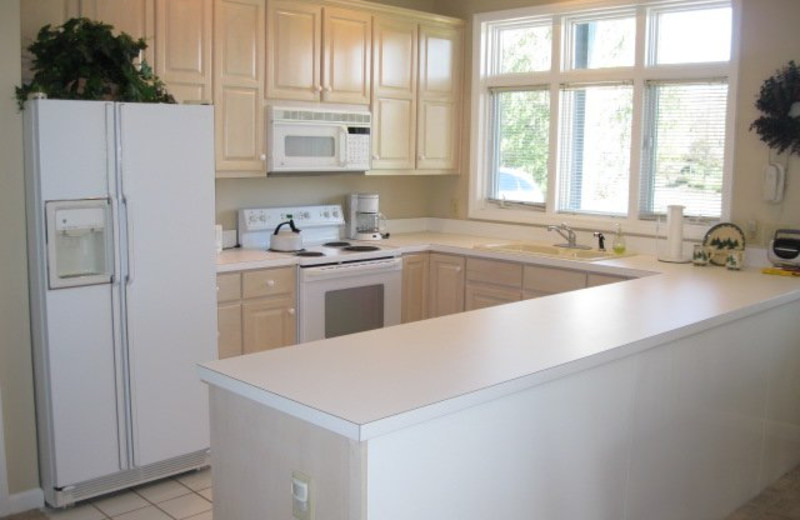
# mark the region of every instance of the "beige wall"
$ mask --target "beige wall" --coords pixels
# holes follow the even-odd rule
[[[761,200],[762,172],[767,163],[769,155],[769,148],[760,141],[756,133],[749,131],[749,126],[760,114],[754,105],[763,82],[777,70],[791,60],[800,58],[800,32],[797,27],[800,20],[800,0],[743,0],[741,53],[734,162],[734,175],[733,220],[743,226],[753,219],[758,223],[760,232],[757,241],[767,244],[777,227],[800,228],[800,158],[796,156],[789,157],[785,154],[779,157],[772,153],[773,159],[786,167],[788,163],[786,196],[783,204],[772,205]]]
[[[375,192],[379,194],[381,211],[389,218],[403,218],[424,217],[431,214],[436,193],[446,191],[458,180],[453,176],[385,176],[339,175],[331,175],[295,177],[275,177],[251,179],[221,179],[216,182],[217,223],[228,229],[236,229],[236,210],[243,207],[261,207],[294,205],[339,204],[346,205],[345,196],[351,192]]]
[[[20,84],[20,0],[3,0],[0,4],[0,76],[0,160],[0,272],[0,383],[3,399],[2,420],[4,427],[9,490],[12,494],[37,487],[38,483],[28,307],[22,144],[21,121],[13,96],[13,87]]]
[[[767,163],[768,149],[748,127],[759,115],[753,104],[764,80],[791,59],[797,59],[800,48],[800,33],[796,28],[800,15],[800,0],[742,0],[742,15],[740,77],[736,108],[733,198],[732,203],[732,220],[744,228],[752,219],[758,223],[759,233],[751,242],[756,245],[765,245],[777,227],[800,227],[800,159],[796,156],[790,158],[783,156],[777,159],[784,165],[789,164],[786,198],[782,204],[774,205],[761,201],[761,186],[762,172]],[[552,0],[437,0],[435,8],[441,14],[463,18],[468,21],[466,49],[471,49],[471,17],[477,13],[537,5],[556,3]],[[458,197],[463,217],[467,199],[467,175],[451,186],[452,192],[437,192],[431,203],[434,207],[433,213],[439,217],[451,198]],[[471,80],[471,61],[468,57],[465,69],[467,90],[465,105],[464,129],[470,125],[469,89]]]

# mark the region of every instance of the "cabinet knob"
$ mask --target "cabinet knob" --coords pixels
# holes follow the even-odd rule
[[[376,154],[375,153],[372,157],[373,160],[379,160],[380,158],[380,156]]]
[[[273,280],[268,280],[266,283],[267,287],[271,287],[270,288],[275,286],[275,281]]]
[[[287,311],[289,315],[294,315],[295,313],[295,308],[288,308]]]
[[[332,91],[332,87],[328,85],[329,86],[325,86],[324,89],[325,92],[330,92]]]
[[[262,161],[266,161],[266,154],[261,154],[260,156],[260,160]]]
[[[426,156],[424,155],[419,155],[417,159],[421,161],[426,159]]]
[[[218,285],[216,287],[216,292],[218,293],[220,289]]]
[[[312,91],[318,93],[322,92],[322,87],[318,85],[312,87]]]

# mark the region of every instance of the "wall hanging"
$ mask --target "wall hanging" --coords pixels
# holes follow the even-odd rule
[[[755,106],[762,112],[762,116],[755,120],[750,128],[758,133],[762,141],[780,154],[788,150],[790,154],[800,155],[800,70],[794,61],[790,62],[765,81],[761,88],[759,97]]]

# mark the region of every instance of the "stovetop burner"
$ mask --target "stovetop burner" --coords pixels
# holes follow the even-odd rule
[[[368,245],[350,245],[343,248],[345,251],[358,252],[366,252],[379,251],[380,247]]]
[[[324,247],[346,247],[351,245],[350,242],[342,241],[335,241],[331,242],[328,242],[323,244]]]
[[[295,253],[295,256],[304,257],[319,257],[324,256],[326,255],[322,252],[318,251],[300,251]]]

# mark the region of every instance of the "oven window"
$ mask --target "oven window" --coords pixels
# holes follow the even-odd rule
[[[369,286],[365,286],[329,291],[325,293],[325,338],[329,338],[384,327],[384,284]]]
[[[287,135],[284,142],[285,152],[286,157],[313,157],[330,158],[335,156],[335,138],[330,136],[301,136]]]

